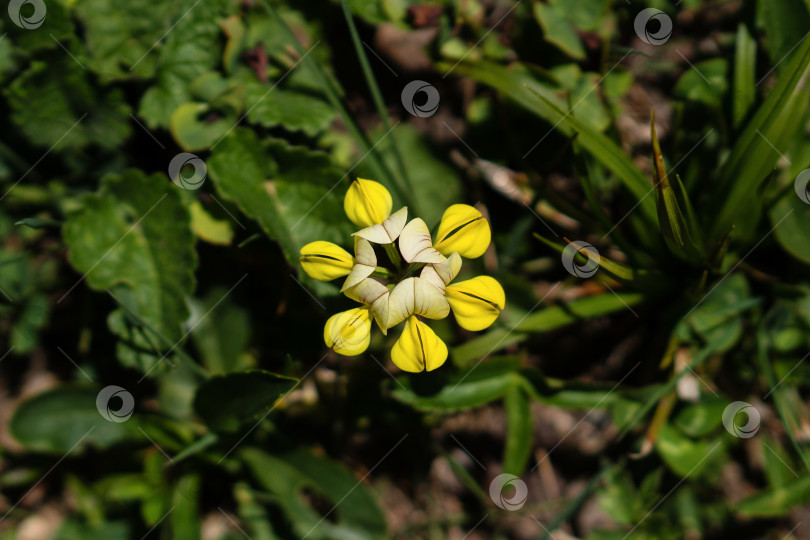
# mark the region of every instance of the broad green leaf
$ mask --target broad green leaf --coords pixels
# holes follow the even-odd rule
[[[191,221],[190,225],[193,232],[196,237],[208,243],[219,245],[230,245],[233,239],[234,233],[234,228],[233,221],[228,216],[224,219],[218,219],[211,215],[201,203],[195,198],[188,207],[190,213]]]
[[[245,95],[245,104],[249,122],[267,127],[281,126],[290,131],[300,131],[312,137],[325,130],[330,124],[334,118],[335,112],[329,104],[319,99],[303,93],[284,90],[277,88],[273,85],[264,85],[257,83],[246,84]]]
[[[805,475],[784,486],[765,490],[747,498],[736,504],[734,509],[740,515],[752,518],[779,517],[785,515],[791,508],[810,502],[810,476]]]
[[[611,407],[621,396],[614,390],[614,384],[595,385],[557,380],[545,376],[536,369],[532,368],[522,368],[519,372],[523,379],[521,383],[524,389],[528,391],[532,398],[543,403],[558,407],[574,409],[599,409]]]
[[[451,349],[452,361],[459,366],[465,366],[476,362],[483,357],[526,340],[527,334],[520,333],[511,331],[509,328],[493,328],[485,333],[470,340]]]
[[[734,146],[728,159],[722,166],[715,199],[719,211],[713,222],[713,238],[720,238],[735,224],[735,235],[748,240],[758,222],[761,202],[751,195],[768,175],[780,159],[780,152],[785,150],[803,123],[810,95],[807,91],[807,78],[810,71],[810,39],[805,39],[797,48],[782,72],[777,83],[747,125]]]
[[[270,411],[279,398],[295,386],[298,380],[261,370],[243,372],[211,377],[200,386],[194,400],[194,409],[210,428],[217,431],[234,431],[247,421],[254,421]]]
[[[208,149],[232,129],[237,119],[235,115],[229,116],[216,117],[210,106],[204,103],[184,103],[175,109],[171,116],[169,127],[173,137],[184,150],[191,152]]]
[[[37,60],[32,62],[29,68],[5,87],[3,91],[11,107],[11,118],[21,131],[35,144],[46,147],[56,146],[59,150],[75,150],[90,145],[94,145],[109,149],[118,147],[129,137],[131,130],[129,115],[131,109],[126,103],[122,92],[117,89],[106,90],[94,84],[88,73],[61,51],[59,56],[47,62]]]
[[[529,397],[522,387],[514,386],[505,393],[504,404],[507,420],[507,433],[504,452],[503,465],[503,471],[518,476],[523,473],[530,455],[532,443],[533,419],[531,412],[531,403]]]
[[[654,445],[664,461],[674,472],[682,477],[691,476],[697,477],[708,466],[722,458],[724,453],[721,442],[708,439],[693,440],[680,433],[677,429],[666,423],[659,432]]]
[[[346,245],[354,229],[342,210],[346,183],[341,184],[344,174],[333,166],[325,154],[312,152],[300,147],[292,147],[281,141],[260,141],[253,131],[238,128],[216,146],[208,164],[208,170],[222,196],[238,205],[246,215],[257,220],[266,233],[280,244],[291,265],[298,266],[300,248],[311,241],[324,240]]]
[[[698,62],[682,75],[674,89],[675,95],[682,99],[703,103],[712,107],[720,107],[723,103],[725,95],[728,89],[727,73],[728,69],[727,61],[723,58],[716,58]]]
[[[149,54],[151,49],[160,45],[161,39],[178,13],[180,6],[178,2],[163,2],[157,3],[146,0],[133,0],[123,3],[117,3],[106,0],[84,0],[75,4],[76,13],[82,22],[89,57],[87,61],[88,67],[98,74],[103,80],[131,78],[135,75],[141,77],[149,77],[154,74],[157,63],[157,54]]]
[[[514,372],[518,364],[512,359],[493,359],[474,366],[450,378],[441,389],[422,390],[412,378],[403,379],[404,388],[397,388],[392,392],[395,398],[419,410],[439,410],[448,411],[473,408],[500,398],[511,388],[521,384],[522,378]]]
[[[194,271],[197,261],[190,228],[188,212],[181,202],[177,187],[163,174],[148,176],[137,170],[129,170],[120,175],[109,175],[103,178],[98,192],[85,195],[79,208],[69,214],[63,228],[63,237],[69,248],[68,258],[74,268],[84,276],[84,282],[93,289],[103,291],[114,289],[114,295],[132,309],[138,317],[164,337],[162,348],[169,348],[182,337],[181,324],[189,316],[185,298],[194,290]]]
[[[710,395],[703,397],[701,402],[687,405],[676,414],[673,419],[673,424],[687,435],[694,438],[705,437],[720,426],[722,422],[723,411],[729,403],[728,400],[713,397]]]
[[[739,24],[737,33],[735,46],[733,92],[733,125],[737,128],[747,116],[757,97],[755,79],[756,81],[756,63],[757,43],[751,36],[744,24]]]
[[[61,386],[34,396],[20,403],[14,411],[10,421],[10,430],[13,437],[29,450],[60,454],[70,451],[80,451],[88,445],[105,448],[126,440],[135,439],[141,437],[136,428],[138,421],[134,417],[122,422],[109,421],[104,418],[97,408],[97,399],[100,389],[95,387],[79,386]],[[120,398],[112,398],[119,401],[108,403],[113,410],[121,409]]]
[[[572,24],[557,9],[554,5],[538,2],[534,4],[534,15],[542,28],[545,40],[554,45],[571,57],[577,60],[581,60],[585,58],[585,50]]]
[[[250,321],[247,311],[234,303],[228,294],[227,288],[214,287],[202,298],[192,298],[191,303],[191,316],[192,338],[205,366],[212,374],[220,374],[238,371],[247,367],[250,359],[245,353],[250,337]]]
[[[786,251],[802,262],[810,264],[810,238],[807,233],[810,229],[810,204],[805,202],[791,190],[774,204],[769,213],[770,222],[774,228],[774,236],[782,247]],[[806,196],[810,199],[810,195]]]
[[[108,540],[114,538],[131,538],[133,533],[128,523],[123,521],[109,522],[105,522],[98,524],[89,524],[70,519],[62,524],[52,538],[52,540],[71,540],[75,539],[90,540]]]
[[[239,453],[258,482],[273,495],[289,521],[295,536],[310,538],[314,540],[338,540],[348,538],[360,540],[374,540],[387,538],[385,518],[371,493],[362,485],[362,481],[332,461],[304,451],[298,451],[277,457],[268,454],[256,448],[246,448]],[[305,492],[312,492],[326,499],[326,511],[330,513],[328,519],[309,504]]]
[[[190,84],[200,76],[209,72],[221,61],[222,50],[219,44],[222,31],[217,21],[227,15],[230,7],[228,0],[181,0],[170,25],[171,31],[164,37],[165,41],[154,47],[148,54],[157,56],[156,82],[142,95],[138,113],[149,128],[168,127],[172,114],[182,104],[191,101]],[[142,61],[153,61],[147,58]]]
[[[508,68],[499,65],[481,61],[473,64],[460,64],[454,69],[457,74],[466,76],[495,88],[529,111],[544,119],[565,135],[570,136],[576,133],[578,142],[604,166],[613,172],[638,201],[642,214],[657,227],[654,200],[647,196],[652,188],[650,181],[619,146],[605,135],[595,130],[572,114],[563,110],[553,102],[548,90],[529,74],[525,66],[518,65]]]
[[[749,286],[743,274],[734,274],[712,286],[697,307],[693,309],[686,320],[681,322],[677,330],[682,339],[688,340],[691,334],[703,341],[712,349],[720,352],[729,350],[740,339],[743,329],[743,322],[740,315],[744,310],[754,308],[757,304],[758,300],[749,297]]]

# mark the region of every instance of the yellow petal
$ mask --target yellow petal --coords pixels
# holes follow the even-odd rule
[[[446,361],[448,354],[448,349],[441,339],[435,334],[431,328],[414,317],[410,317],[406,322],[403,333],[391,349],[391,359],[398,367],[404,371],[412,372],[431,371],[439,367]]]
[[[441,291],[435,286],[426,280],[415,277],[411,277],[404,280],[395,286],[388,299],[389,309],[387,323],[388,328],[395,326],[413,314],[420,315],[432,319],[441,319],[449,315],[450,307]]]
[[[441,253],[446,254],[457,252],[464,258],[477,258],[485,252],[491,240],[491,233],[489,223],[476,208],[463,204],[451,205],[444,213],[437,234],[437,241],[434,247]]]
[[[401,232],[399,239],[399,246],[403,259],[409,263],[440,263],[444,261],[445,257],[435,249],[432,245],[429,229],[423,220],[419,218],[415,218],[406,225]]]
[[[354,236],[358,236],[375,243],[380,244],[388,244],[394,242],[399,236],[407,220],[407,207],[403,207],[386,219],[380,224],[376,224],[365,228],[353,234]]]
[[[355,263],[350,272],[341,289],[342,292],[356,285],[373,273],[377,265],[377,259],[373,248],[367,240],[359,237],[355,237]]]
[[[478,331],[488,327],[496,320],[505,304],[505,294],[500,284],[494,279],[488,276],[479,276],[468,280],[447,286],[445,292],[446,298],[451,307],[457,322],[462,328],[472,331]]]
[[[354,258],[345,250],[333,243],[324,241],[315,241],[304,246],[300,251],[300,261],[303,269],[312,278],[323,281],[329,281],[349,274],[354,263]]]
[[[360,354],[366,350],[370,342],[371,316],[369,308],[361,307],[342,312],[334,315],[327,320],[324,330],[324,338],[326,345],[339,354],[347,356],[354,356]]]
[[[370,306],[374,318],[384,335],[387,335],[387,325],[389,309],[389,297],[390,293],[387,287],[381,283],[371,278],[366,278],[355,286],[344,291],[344,294],[351,299],[364,304]]]
[[[455,278],[461,267],[462,263],[461,258],[455,251],[447,260],[442,263],[427,265],[421,272],[420,277],[428,281],[433,284],[443,292],[445,291],[445,286]]]
[[[380,224],[390,215],[392,207],[392,199],[390,194],[384,186],[377,182],[358,178],[350,186],[344,199],[344,209],[351,222],[360,227],[369,227],[375,224]]]

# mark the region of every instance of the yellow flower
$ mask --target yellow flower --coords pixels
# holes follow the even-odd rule
[[[373,225],[382,223],[390,214],[392,209],[392,197],[386,188],[378,182],[357,178],[350,186],[344,200],[344,209],[351,222],[360,227],[369,227]]]
[[[472,331],[480,331],[490,326],[497,318],[505,305],[505,295],[502,287],[496,280],[488,276],[478,276],[471,279],[446,286],[445,295],[457,322],[462,328]]]
[[[407,320],[402,334],[392,348],[391,353],[391,358],[395,365],[404,371],[412,372],[431,371],[443,365],[448,355],[448,350],[445,344],[429,327],[414,316],[410,316]]]
[[[441,220],[437,234],[437,241],[434,246],[436,250],[445,255],[456,251],[464,258],[476,258],[482,255],[490,244],[491,234],[489,223],[476,208],[465,204],[456,204],[451,206],[445,211]]]
[[[347,251],[333,243],[324,241],[315,241],[304,246],[300,251],[300,261],[303,269],[312,278],[322,281],[329,281],[349,274],[354,264],[354,259]]]
[[[404,321],[404,329],[391,350],[391,359],[400,369],[410,372],[432,371],[445,363],[448,356],[447,346],[422,319],[444,319],[452,311],[460,327],[473,331],[482,330],[493,323],[505,305],[504,291],[496,280],[486,275],[451,284],[461,269],[462,257],[473,258],[482,256],[491,241],[490,226],[479,211],[469,205],[457,204],[446,209],[437,232],[438,241],[434,245],[427,224],[418,217],[408,221],[408,210],[405,206],[392,215],[392,198],[384,186],[371,180],[357,179],[351,184],[344,200],[344,208],[350,220],[362,229],[354,233],[354,256],[335,244],[323,241],[312,242],[302,247],[300,260],[303,270],[314,279],[328,281],[347,275],[340,291],[361,306],[330,316],[323,331],[325,344],[339,354],[350,356],[361,354],[369,347],[372,317],[383,334]],[[384,247],[387,257],[380,266],[374,244]],[[386,268],[386,260],[395,268]],[[421,270],[418,277],[412,275]]]
[[[360,354],[366,350],[370,342],[371,318],[370,308],[364,306],[335,314],[328,319],[324,328],[324,340],[327,346],[339,354],[347,356],[354,356]]]

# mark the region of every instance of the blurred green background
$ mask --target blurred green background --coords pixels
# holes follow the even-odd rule
[[[810,367],[810,115],[810,0],[653,1],[611,0],[356,0],[346,1],[202,0],[11,0],[0,24],[0,539],[529,539],[810,538]],[[323,324],[331,314],[352,307],[335,284],[312,281],[300,269],[299,248],[316,239],[352,246],[342,195],[355,177],[376,179],[435,231],[445,207],[459,202],[477,206],[491,223],[494,244],[464,272],[494,276],[506,289],[506,310],[489,330],[468,333],[448,318],[432,326],[450,348],[449,362],[431,373],[403,374],[389,360],[394,336],[374,335],[369,351],[358,357],[340,357],[323,345]]]

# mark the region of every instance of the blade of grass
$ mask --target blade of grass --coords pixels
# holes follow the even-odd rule
[[[359,34],[350,10],[347,0],[341,0],[342,10],[347,23],[355,50],[377,111],[387,132],[391,130],[390,122],[380,90],[361,42]],[[413,190],[403,158],[396,140],[396,136],[392,133],[390,137],[393,154],[399,168],[398,178],[404,185],[400,186],[404,193],[409,193]]]
[[[454,69],[460,74],[471,78],[498,90],[523,107],[548,122],[565,135],[569,136],[578,132],[578,141],[582,147],[614,174],[639,202],[643,214],[652,227],[658,229],[654,199],[647,197],[652,187],[649,180],[618,145],[605,135],[580,121],[554,104],[535,87],[539,83],[526,74],[522,75],[513,68],[506,68],[493,63],[480,61],[473,63],[460,63]],[[439,69],[444,69],[440,63]]]
[[[810,70],[810,40],[806,36],[785,67],[779,80],[747,125],[722,168],[712,207],[717,209],[717,218],[713,221],[712,238],[720,238],[732,225],[736,225],[739,236],[744,239],[750,239],[761,214],[761,201],[751,196],[763,178],[767,177],[780,158],[780,152],[787,147],[798,130],[803,124],[810,94],[807,87],[807,81]]]
[[[317,61],[308,56],[303,59],[303,63],[320,82],[328,100],[339,114],[350,135],[355,141],[362,152],[370,158],[370,163],[378,179],[383,179],[396,193],[399,198],[409,205],[409,199],[395,180],[395,176],[384,161],[366,136],[358,126],[342,102],[340,95],[342,91],[335,80],[326,73]],[[294,33],[268,0],[260,0],[265,9],[277,20],[297,52],[303,57],[305,52]]]
[[[757,46],[744,24],[740,24],[737,31],[734,62],[733,97],[733,124],[736,129],[747,116],[756,98],[755,75]]]

